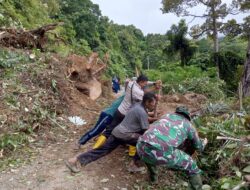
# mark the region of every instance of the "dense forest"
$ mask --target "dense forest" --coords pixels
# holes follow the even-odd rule
[[[57,22],[62,22],[65,24],[56,30],[56,34],[64,39],[64,43],[47,46],[48,51],[59,52],[63,54],[74,53],[82,55],[86,55],[93,51],[97,51],[102,57],[107,51],[110,56],[110,60],[107,74],[111,76],[115,74],[122,78],[135,75],[135,70],[136,66],[141,72],[146,72],[151,76],[160,75],[164,72],[162,78],[167,84],[181,84],[186,77],[179,76],[190,76],[189,74],[200,79],[207,77],[211,79],[216,77],[216,66],[220,67],[219,72],[220,77],[225,83],[225,90],[227,94],[231,95],[237,91],[237,87],[243,68],[248,40],[246,35],[240,25],[236,25],[236,20],[231,20],[222,27],[220,23],[220,34],[226,34],[222,37],[218,37],[218,44],[220,51],[216,53],[219,60],[219,65],[214,61],[213,37],[212,33],[207,32],[207,35],[201,35],[197,40],[197,27],[192,27],[191,31],[185,20],[181,20],[178,25],[172,25],[171,29],[163,35],[159,34],[153,34],[143,35],[141,30],[132,25],[127,26],[115,24],[108,18],[102,15],[98,5],[94,4],[89,0],[52,0],[48,1],[30,0],[11,0],[7,1],[1,1],[1,10],[0,25],[6,27],[13,27],[31,29],[45,24]],[[247,22],[250,17],[246,17],[245,31],[247,31]],[[222,6],[222,3],[218,1],[217,6]],[[242,6],[242,8],[247,9],[249,5]],[[194,37],[191,39],[189,34]],[[232,23],[235,23],[236,29]],[[175,71],[179,71],[177,75]],[[170,90],[166,88],[166,91]]]
[[[173,13],[182,18],[178,24],[174,24],[163,34],[145,34],[139,29],[132,25],[122,25],[115,23],[107,17],[103,15],[98,5],[89,0],[0,0],[0,41],[1,39],[1,29],[13,28],[23,30],[31,30],[51,23],[60,23],[55,30],[48,32],[48,40],[44,49],[31,49],[35,54],[44,53],[54,53],[64,57],[74,54],[86,56],[96,51],[102,59],[108,54],[108,65],[102,80],[109,80],[116,75],[123,80],[127,77],[133,77],[139,72],[147,75],[152,81],[160,79],[163,81],[163,93],[168,94],[183,94],[190,92],[201,94],[207,97],[209,101],[202,116],[194,119],[196,126],[202,126],[198,131],[209,137],[210,144],[208,150],[204,153],[205,157],[198,161],[203,165],[203,169],[206,173],[205,181],[215,189],[230,189],[243,181],[244,168],[249,174],[249,145],[238,144],[234,141],[227,141],[222,145],[215,139],[217,135],[225,134],[227,136],[238,139],[249,134],[250,118],[250,86],[249,82],[250,68],[249,56],[250,50],[250,18],[249,14],[238,24],[233,18],[224,23],[226,16],[242,13],[249,13],[250,4],[248,0],[233,0],[230,5],[224,3],[220,0],[184,0],[180,1],[170,0],[162,0],[162,14]],[[16,61],[20,62],[25,61],[14,56],[5,49],[0,49],[0,69],[10,68]],[[200,4],[207,8],[203,15],[193,15],[186,10]],[[203,18],[204,24],[192,26],[185,21],[186,16]],[[224,163],[225,167],[221,174],[216,173]],[[0,139],[0,150],[5,148],[5,143]],[[232,169],[228,163],[236,164]],[[219,114],[225,112],[228,116],[223,115]],[[236,150],[238,145],[240,150]],[[247,147],[248,151],[243,148]]]

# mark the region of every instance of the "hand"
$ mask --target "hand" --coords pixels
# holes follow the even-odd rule
[[[157,80],[155,83],[155,88],[157,89],[161,89],[162,87],[162,81],[161,80]]]
[[[152,112],[148,112],[148,116],[153,117],[154,115],[154,111],[150,111]]]
[[[157,116],[160,117],[166,113],[162,110],[158,110],[160,111],[157,111]]]
[[[148,119],[149,123],[153,123],[155,121],[159,119],[158,117],[148,117]]]
[[[159,100],[163,97],[159,94],[155,94],[156,100],[159,101],[161,101]]]

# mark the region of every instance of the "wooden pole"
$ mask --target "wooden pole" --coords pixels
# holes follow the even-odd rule
[[[244,110],[243,109],[243,105],[242,100],[243,97],[242,84],[243,83],[239,82],[239,97],[240,107],[240,111]]]
[[[240,139],[229,137],[217,136],[216,139],[219,140],[228,140],[239,141],[243,141]]]
[[[155,104],[154,111],[154,119],[157,115],[157,110],[159,99],[159,97],[161,93],[161,89],[159,89],[158,92],[158,97]]]

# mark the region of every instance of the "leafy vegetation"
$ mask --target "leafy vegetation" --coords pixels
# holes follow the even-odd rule
[[[24,53],[16,51],[12,51],[5,49],[1,49],[0,52],[1,57],[0,68],[0,83],[1,89],[0,94],[1,106],[0,115],[0,152],[6,159],[0,160],[0,171],[10,165],[14,165],[21,162],[21,158],[16,158],[18,153],[19,155],[22,150],[29,152],[29,145],[38,139],[37,134],[42,133],[47,130],[57,130],[57,126],[63,127],[56,120],[56,115],[55,106],[57,101],[59,103],[59,98],[57,92],[53,92],[55,86],[52,83],[51,90],[42,84],[48,80],[49,74],[42,80],[38,80],[38,77],[41,77],[47,66],[46,61],[41,63],[40,58],[40,52],[36,50],[30,53]],[[33,56],[38,56],[39,59],[33,58]],[[57,100],[53,98],[58,98]]]
[[[0,53],[0,68],[9,68],[13,67],[17,64],[22,63],[28,60],[27,56],[21,56],[17,53],[9,51],[1,50]]]
[[[216,116],[214,111],[215,109],[210,109],[210,111],[208,115],[197,118],[195,122],[197,127],[200,132],[202,136],[208,137],[209,143],[202,157],[199,161],[201,166],[208,181],[207,182],[208,184],[212,184],[212,189],[232,189],[239,184],[242,183],[243,175],[246,175],[248,173],[245,169],[249,164],[249,144],[244,139],[249,130],[246,126],[250,124],[248,122],[246,119],[248,116],[244,114],[233,112],[230,113],[228,109],[223,108],[221,111],[225,113],[224,115],[220,116]],[[229,139],[219,140],[215,138],[218,136],[230,137]],[[216,105],[217,109],[222,107],[222,105]],[[211,181],[212,178],[215,181]]]
[[[238,84],[244,71],[243,65],[245,60],[249,34],[249,17],[245,17],[244,24],[238,24],[233,19],[226,24],[220,24],[219,20],[229,14],[231,10],[221,1],[163,1],[163,9],[165,13],[171,12],[188,15],[185,6],[192,7],[198,4],[206,2],[207,11],[202,16],[207,20],[204,24],[192,28],[193,38],[207,33],[207,37],[190,39],[187,37],[188,27],[183,19],[176,25],[172,25],[171,29],[164,34],[149,34],[145,36],[141,30],[132,25],[127,26],[116,24],[108,18],[102,15],[98,5],[94,4],[89,0],[0,0],[0,27],[15,27],[25,29],[30,29],[54,22],[64,22],[63,26],[58,27],[55,32],[65,43],[55,44],[53,34],[49,35],[49,42],[46,49],[47,55],[41,59],[41,51],[32,49],[35,58],[30,57],[31,52],[22,53],[1,49],[0,58],[1,106],[14,112],[19,117],[11,123],[6,123],[5,113],[0,112],[0,143],[0,152],[10,155],[33,142],[34,137],[49,126],[49,132],[54,125],[64,129],[56,120],[57,111],[49,97],[58,97],[58,79],[51,78],[47,79],[47,75],[42,72],[48,67],[47,62],[52,53],[57,53],[65,57],[69,54],[73,53],[81,55],[88,55],[93,51],[98,52],[101,58],[108,51],[109,57],[106,78],[116,75],[123,79],[127,76],[134,77],[136,69],[148,75],[151,80],[163,80],[163,93],[182,93],[193,92],[203,94],[207,97],[210,103],[205,109],[205,114],[193,120],[202,135],[209,138],[209,143],[205,153],[201,157],[199,163],[205,172],[206,183],[210,184],[213,189],[231,189],[241,183],[249,165],[249,145],[241,140],[249,133],[250,115],[250,98],[243,99],[244,112],[232,111],[238,104],[234,102],[226,106],[220,102],[228,102],[237,98]],[[236,8],[241,11],[249,11],[249,4],[247,0],[235,1]],[[240,140],[216,140],[216,137],[221,135]],[[11,159],[6,162],[0,162],[0,168],[13,163]],[[31,89],[32,85],[39,90],[33,96],[25,94],[34,93]],[[218,38],[218,31],[223,32],[227,36]],[[26,75],[29,80],[23,81],[20,74]],[[1,131],[4,125],[8,126],[8,130]],[[55,102],[61,104],[58,98]],[[219,67],[219,78],[217,71]],[[145,187],[146,190],[152,187]]]

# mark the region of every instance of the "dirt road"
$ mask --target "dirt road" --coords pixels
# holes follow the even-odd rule
[[[73,174],[65,167],[64,160],[75,154],[75,153],[72,149],[72,142],[61,142],[49,146],[41,151],[35,160],[31,164],[22,166],[16,169],[11,169],[0,173],[0,189],[3,190],[65,190],[73,189],[90,190],[102,189],[106,190],[121,189],[136,189],[136,184],[145,179],[146,175],[144,174],[130,174],[127,170],[125,165],[129,163],[129,158],[125,152],[126,148],[124,147],[119,148],[111,154],[83,168],[79,174]],[[90,147],[91,143],[86,148]]]

